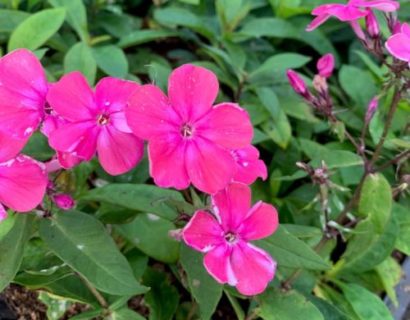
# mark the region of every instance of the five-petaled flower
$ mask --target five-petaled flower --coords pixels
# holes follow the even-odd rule
[[[214,215],[205,211],[197,211],[182,232],[183,238],[187,245],[197,250],[205,253],[204,264],[208,272],[221,284],[227,283],[237,288],[239,292],[245,295],[255,295],[263,292],[274,276],[276,268],[276,264],[266,252],[252,245],[250,241],[262,239],[274,233],[278,226],[278,217],[276,209],[271,205],[259,201],[251,209],[251,191],[247,185],[239,183],[232,183],[225,189],[219,192],[212,197]]]
[[[386,45],[387,50],[395,57],[400,60],[405,61],[410,63],[410,25],[404,22],[401,26],[401,31],[393,35],[387,40]]]
[[[97,152],[99,160],[103,168],[111,175],[119,175],[132,169],[141,159],[143,155],[143,142],[132,134],[126,122],[124,109],[130,96],[139,86],[134,82],[107,77],[99,81],[94,92],[89,86],[84,76],[78,72],[73,72],[62,77],[59,82],[51,86],[47,96],[48,103],[64,123],[59,124],[55,130],[51,130],[49,140],[50,145],[57,151],[73,156],[82,160],[89,161]]]
[[[167,98],[158,87],[151,85],[144,85],[134,93],[129,102],[129,106],[126,111],[128,123],[136,136],[148,140],[148,149],[150,164],[150,173],[157,185],[161,187],[173,187],[177,189],[186,189],[191,183],[198,189],[207,193],[212,194],[224,188],[232,179],[235,173],[235,160],[231,154],[231,150],[243,148],[250,145],[253,134],[253,129],[248,113],[237,105],[233,103],[223,103],[213,106],[219,89],[218,80],[212,72],[204,68],[186,64],[174,70],[170,76]]]

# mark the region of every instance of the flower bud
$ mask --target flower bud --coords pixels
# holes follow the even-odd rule
[[[392,33],[395,34],[401,33],[401,30],[402,26],[401,22],[397,20],[397,21],[394,22],[392,29]]]
[[[330,53],[325,55],[318,60],[317,65],[318,72],[321,77],[328,78],[332,75],[334,68],[335,61],[334,60],[334,56]]]
[[[294,71],[289,69],[287,72],[287,76],[290,84],[296,93],[303,96],[307,95],[308,89],[305,83],[299,75]]]
[[[0,204],[0,222],[4,220],[8,217],[8,214],[4,207]]]
[[[327,83],[326,78],[323,77],[319,75],[316,75],[313,80],[313,85],[316,90],[320,93],[325,93],[328,91],[328,87]]]
[[[53,200],[57,206],[59,208],[63,210],[69,210],[73,208],[75,204],[75,202],[73,198],[70,195],[66,194],[58,194],[54,196],[53,195]]]
[[[378,102],[379,102],[377,97],[374,97],[370,102],[368,106],[368,107],[365,118],[365,122],[368,123],[370,122],[374,115],[378,107]]]
[[[352,21],[350,21],[350,24],[354,32],[359,39],[363,41],[366,41],[366,36],[361,27],[358,21],[356,20]]]
[[[365,19],[366,19],[366,28],[369,35],[373,38],[378,38],[380,35],[380,29],[378,21],[376,17],[372,11],[370,9],[369,12]]]

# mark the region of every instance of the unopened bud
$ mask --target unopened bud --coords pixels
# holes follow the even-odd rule
[[[402,23],[401,25],[400,20],[399,22],[398,20],[394,22],[392,30],[392,33],[395,34],[401,33]]]
[[[361,27],[358,21],[356,20],[352,21],[350,21],[350,24],[354,32],[359,39],[363,41],[366,41],[366,36]]]
[[[74,200],[70,195],[66,194],[58,194],[54,196],[53,195],[53,200],[57,207],[63,210],[68,210],[72,209],[75,205],[75,201]]]
[[[8,217],[8,214],[4,207],[0,204],[0,222],[4,220]]]
[[[287,76],[290,84],[294,90],[294,91],[300,95],[304,96],[308,93],[308,89],[304,81],[303,80],[295,71],[291,70],[287,70]]]
[[[365,122],[368,123],[370,122],[374,115],[378,107],[378,105],[379,101],[377,97],[374,97],[370,102],[368,106],[368,107],[365,118]]]
[[[379,24],[377,18],[371,10],[369,10],[369,12],[365,19],[366,19],[366,28],[369,35],[373,38],[378,38],[380,35],[380,29]]]
[[[334,69],[335,61],[334,56],[330,53],[325,55],[318,60],[317,65],[318,72],[321,77],[328,78],[332,75]]]
[[[328,91],[328,87],[327,83],[326,78],[323,77],[319,75],[317,75],[314,77],[313,84],[314,88],[319,92],[323,93]]]

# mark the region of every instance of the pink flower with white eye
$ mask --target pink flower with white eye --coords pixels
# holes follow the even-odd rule
[[[317,63],[317,68],[320,76],[327,78],[331,77],[332,74],[334,69],[335,61],[334,57],[333,55],[329,53],[320,58]]]
[[[396,58],[400,60],[405,61],[410,63],[410,25],[404,22],[401,26],[401,32],[395,34],[388,39],[386,43],[386,47],[389,52]]]
[[[45,74],[40,62],[34,54],[28,50],[24,49],[18,49],[8,54],[0,59],[0,146],[0,162],[8,160],[15,157],[23,148],[32,134],[38,127],[43,117],[48,85]]]
[[[197,211],[181,233],[185,243],[196,250],[206,253],[204,259],[204,266],[214,279],[220,283],[235,286],[242,295],[255,295],[263,292],[274,276],[276,268],[276,264],[266,252],[250,243],[250,241],[262,239],[274,233],[278,226],[278,217],[276,209],[271,205],[259,201],[251,209],[251,192],[249,187],[240,183],[232,183],[225,189],[219,192],[212,197],[214,215],[205,211]]]
[[[75,201],[74,200],[70,195],[66,194],[56,194],[58,195],[54,195],[52,199],[57,206],[59,208],[63,210],[68,210],[72,209],[75,205]]]
[[[3,205],[15,211],[22,212],[27,212],[32,210],[38,206],[42,201],[45,194],[48,181],[44,165],[26,156],[21,155],[6,162],[0,163],[0,211],[4,210]]]
[[[257,148],[251,145],[250,146],[243,148],[230,151],[236,162],[236,172],[234,176],[233,181],[239,182],[250,185],[256,181],[256,179],[260,177],[264,180],[266,180],[268,174],[266,165],[263,161],[259,159],[259,152]]]
[[[357,20],[364,17],[368,14],[368,11],[362,9],[375,9],[386,12],[393,12],[397,10],[400,5],[398,2],[391,0],[351,0],[346,4],[330,4],[320,5],[311,12],[316,18],[310,23],[306,29],[306,31],[312,31],[327,21],[330,17],[334,17],[342,21],[357,24]],[[353,29],[357,32],[359,29]],[[353,27],[357,27],[357,25],[353,25]]]
[[[153,85],[144,85],[131,97],[126,113],[128,123],[136,136],[148,140],[148,149],[150,164],[150,173],[157,185],[164,188],[171,187],[178,189],[185,189],[192,183],[195,187],[204,192],[212,194],[224,188],[233,178],[235,171],[235,162],[229,150],[245,147],[250,144],[253,134],[253,130],[248,113],[237,105],[233,103],[223,103],[213,106],[219,90],[218,80],[212,72],[204,68],[186,64],[174,70],[169,77],[168,97],[157,87]]]
[[[62,118],[64,122],[55,130],[50,133],[49,142],[52,148],[65,155],[72,156],[81,160],[88,161],[97,153],[100,162],[105,171],[112,175],[122,174],[132,169],[141,159],[143,155],[143,142],[133,135],[125,119],[124,109],[129,98],[139,85],[133,82],[107,77],[99,81],[94,92],[89,86],[84,76],[77,71],[64,76],[55,84],[51,87],[47,96],[47,101],[58,116]]]

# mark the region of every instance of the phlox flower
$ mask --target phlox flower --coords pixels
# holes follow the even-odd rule
[[[143,155],[143,142],[132,134],[125,118],[124,109],[130,96],[139,87],[136,83],[109,77],[101,79],[93,92],[84,76],[77,71],[64,76],[55,84],[51,86],[47,96],[48,102],[58,117],[55,130],[49,130],[49,142],[52,148],[59,152],[60,156],[75,157],[67,162],[68,166],[79,159],[87,162],[97,153],[100,162],[105,171],[112,175],[118,175],[126,172],[133,168],[141,159]]]
[[[332,74],[334,69],[335,64],[335,60],[333,55],[329,53],[320,58],[317,63],[317,68],[320,76],[325,78],[329,78]]]
[[[75,205],[75,201],[74,200],[70,195],[66,194],[57,194],[52,197],[53,202],[55,203],[57,207],[63,210],[68,210],[72,209]]]
[[[334,17],[342,21],[351,23],[354,29],[358,34],[357,20],[366,16],[368,13],[367,9],[375,9],[386,12],[395,12],[400,6],[397,1],[389,0],[351,0],[346,4],[342,4],[338,3],[321,5],[315,8],[312,12],[312,14],[317,17],[310,23],[306,29],[306,31],[312,31],[327,21],[330,17]]]
[[[157,87],[153,85],[144,85],[133,94],[129,101],[129,106],[126,111],[127,121],[134,133],[139,137],[148,141],[148,149],[150,164],[150,173],[157,185],[164,188],[171,187],[178,189],[187,188],[191,183],[201,191],[212,194],[224,188],[231,180],[235,173],[235,161],[230,152],[231,149],[239,149],[249,145],[253,134],[253,130],[248,113],[237,105],[233,103],[221,103],[213,106],[219,89],[218,80],[212,72],[204,68],[186,64],[174,70],[170,75],[168,89],[168,97]]]
[[[20,155],[15,158],[6,162],[0,163],[0,220],[6,216],[5,206],[15,211],[22,212],[27,212],[32,210],[41,203],[46,191],[48,180],[44,165],[24,155]]]
[[[45,74],[40,62],[34,54],[28,50],[24,49],[18,49],[8,54],[0,59],[0,146],[0,162],[8,160],[15,157],[23,148],[32,134],[38,127],[43,117],[48,85]]]
[[[205,254],[204,261],[204,266],[214,279],[222,284],[228,284],[236,287],[241,294],[248,295],[255,295],[263,292],[274,276],[276,268],[276,264],[266,252],[250,243],[250,241],[262,239],[274,233],[278,226],[278,217],[276,209],[271,205],[259,201],[251,209],[251,192],[249,187],[240,183],[232,183],[225,189],[212,196],[213,214],[205,211],[197,211],[182,232],[183,239],[187,245]]]
[[[410,63],[410,25],[404,22],[401,26],[401,32],[397,33],[393,35],[387,40],[386,45],[387,50],[395,57],[400,60],[405,61]]]
[[[237,182],[241,182],[249,185],[255,182],[258,177],[263,178],[261,179],[266,180],[268,174],[266,165],[263,161],[259,159],[259,152],[257,148],[251,145],[244,148],[233,150],[231,152],[236,162],[236,171],[234,175],[233,180]]]

